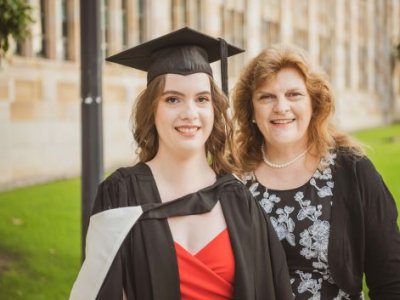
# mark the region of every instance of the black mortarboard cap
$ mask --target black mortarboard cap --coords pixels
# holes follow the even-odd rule
[[[172,32],[139,45],[109,57],[105,60],[142,70],[147,72],[147,84],[157,76],[170,73],[175,74],[187,75],[195,73],[206,73],[212,76],[212,70],[209,63],[221,60],[221,74],[223,90],[227,93],[227,68],[226,61],[227,57],[243,52],[244,50],[226,43],[224,39],[217,39],[186,27]]]

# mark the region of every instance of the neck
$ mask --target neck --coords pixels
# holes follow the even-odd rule
[[[215,173],[209,165],[206,158],[205,153],[197,153],[190,156],[183,157],[175,155],[169,155],[165,152],[159,151],[153,159],[147,163],[152,170],[153,174],[157,181],[172,187],[179,187],[179,190],[184,194],[200,189],[214,183],[215,179]]]
[[[264,145],[264,149],[266,157],[271,161],[278,163],[282,163],[292,159],[303,152],[307,150],[308,148],[307,142],[303,142],[295,145],[272,145],[268,143]]]
[[[304,162],[308,149],[306,145],[293,147],[274,147],[262,145],[261,149],[263,160],[265,164],[272,168],[282,169],[299,162],[302,161]]]

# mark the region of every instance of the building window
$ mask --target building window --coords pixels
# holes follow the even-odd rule
[[[279,43],[280,39],[280,27],[279,23],[271,21],[263,20],[262,23],[262,32],[264,33],[263,46],[268,46],[274,44]]]
[[[308,50],[309,49],[308,44],[308,31],[303,29],[297,28],[295,28],[294,31],[294,43],[300,47],[306,50]]]
[[[195,14],[197,23],[196,25],[198,30],[201,30],[203,27],[202,21],[203,23],[202,15],[203,17],[202,10],[202,4],[201,0],[197,0],[196,3],[196,8],[195,12],[198,12],[196,13]]]
[[[185,13],[185,25],[189,26],[198,30],[202,30],[202,8],[201,1],[197,0],[184,0],[183,2],[183,6]]]
[[[130,0],[122,0],[121,14],[122,22],[122,45],[123,49],[124,49],[128,48],[129,44],[129,32],[128,27],[129,29],[128,16],[128,3],[126,3]]]
[[[298,0],[294,2],[293,22],[294,24],[294,43],[302,48],[307,50],[309,49],[308,44],[308,22],[309,18],[308,9],[308,0]]]
[[[219,9],[220,19],[220,35],[223,37],[225,37],[226,28],[225,21],[226,23],[225,12],[225,8],[222,4]]]
[[[107,0],[103,0],[102,3],[101,10],[101,14],[103,17],[101,21],[102,25],[102,32],[103,40],[101,48],[103,53],[105,57],[109,56],[109,38],[110,30],[109,9],[109,1]]]
[[[203,12],[202,14],[203,6],[201,0],[172,0],[171,11],[172,25],[173,29],[177,29],[184,26],[188,26],[200,30],[203,28],[203,18],[202,20]]]
[[[141,43],[145,42],[145,41],[147,37],[146,15],[146,1],[144,0],[135,0],[136,3],[138,24],[139,38],[138,42]]]
[[[358,12],[359,10],[358,21],[358,31],[359,45],[358,56],[359,64],[358,62],[359,68],[358,66],[360,76],[359,77],[359,88],[365,90],[368,86],[368,79],[367,66],[368,62],[367,49],[367,30],[368,26],[367,17],[367,5],[365,0],[359,0],[359,7]]]
[[[35,38],[36,42],[35,44],[34,42],[34,52],[35,56],[42,57],[46,57],[48,56],[47,49],[47,40],[46,33],[47,35],[46,20],[46,0],[40,0],[39,14],[37,23],[38,27],[37,33]]]
[[[351,9],[351,2],[353,1],[346,1],[345,4],[344,12],[345,16],[344,33],[344,41],[345,69],[345,87],[350,89],[351,85],[351,48],[350,44],[351,40],[350,34],[351,36],[351,22],[352,18]]]
[[[319,16],[319,62],[323,70],[327,73],[330,78],[333,74],[333,63],[334,47],[335,43],[334,38],[334,30],[335,22],[334,24],[335,8],[335,2],[331,0],[328,0],[324,2],[318,2]]]
[[[62,52],[61,57],[66,60],[70,59],[69,51],[69,23],[68,25],[69,18],[68,1],[66,0],[62,0],[61,5],[61,14],[62,20],[61,18],[62,23],[61,30],[61,34]]]
[[[187,25],[187,1],[185,0],[172,0],[171,10],[172,18],[172,25],[173,29],[177,29]]]
[[[322,35],[319,37],[320,51],[320,64],[322,68],[330,78],[332,78],[333,70],[333,60],[332,62],[333,56],[332,54],[333,52],[334,43],[332,42],[332,38]]]
[[[262,28],[262,35],[263,37],[262,46],[267,46],[281,42],[280,41],[280,18],[281,4],[279,0],[273,0],[269,1],[265,1],[262,7],[262,14],[263,18],[261,24]]]

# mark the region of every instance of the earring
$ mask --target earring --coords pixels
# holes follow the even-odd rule
[[[256,123],[255,119],[252,119],[252,123]]]

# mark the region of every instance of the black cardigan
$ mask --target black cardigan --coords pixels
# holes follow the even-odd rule
[[[341,149],[338,153],[336,163],[333,173],[335,185],[333,192],[333,203],[331,221],[331,229],[328,252],[328,258],[330,270],[335,281],[341,289],[350,294],[356,294],[361,291],[363,273],[365,273],[371,299],[400,300],[400,235],[397,223],[397,210],[393,197],[387,188],[381,177],[367,157],[356,157]]]

